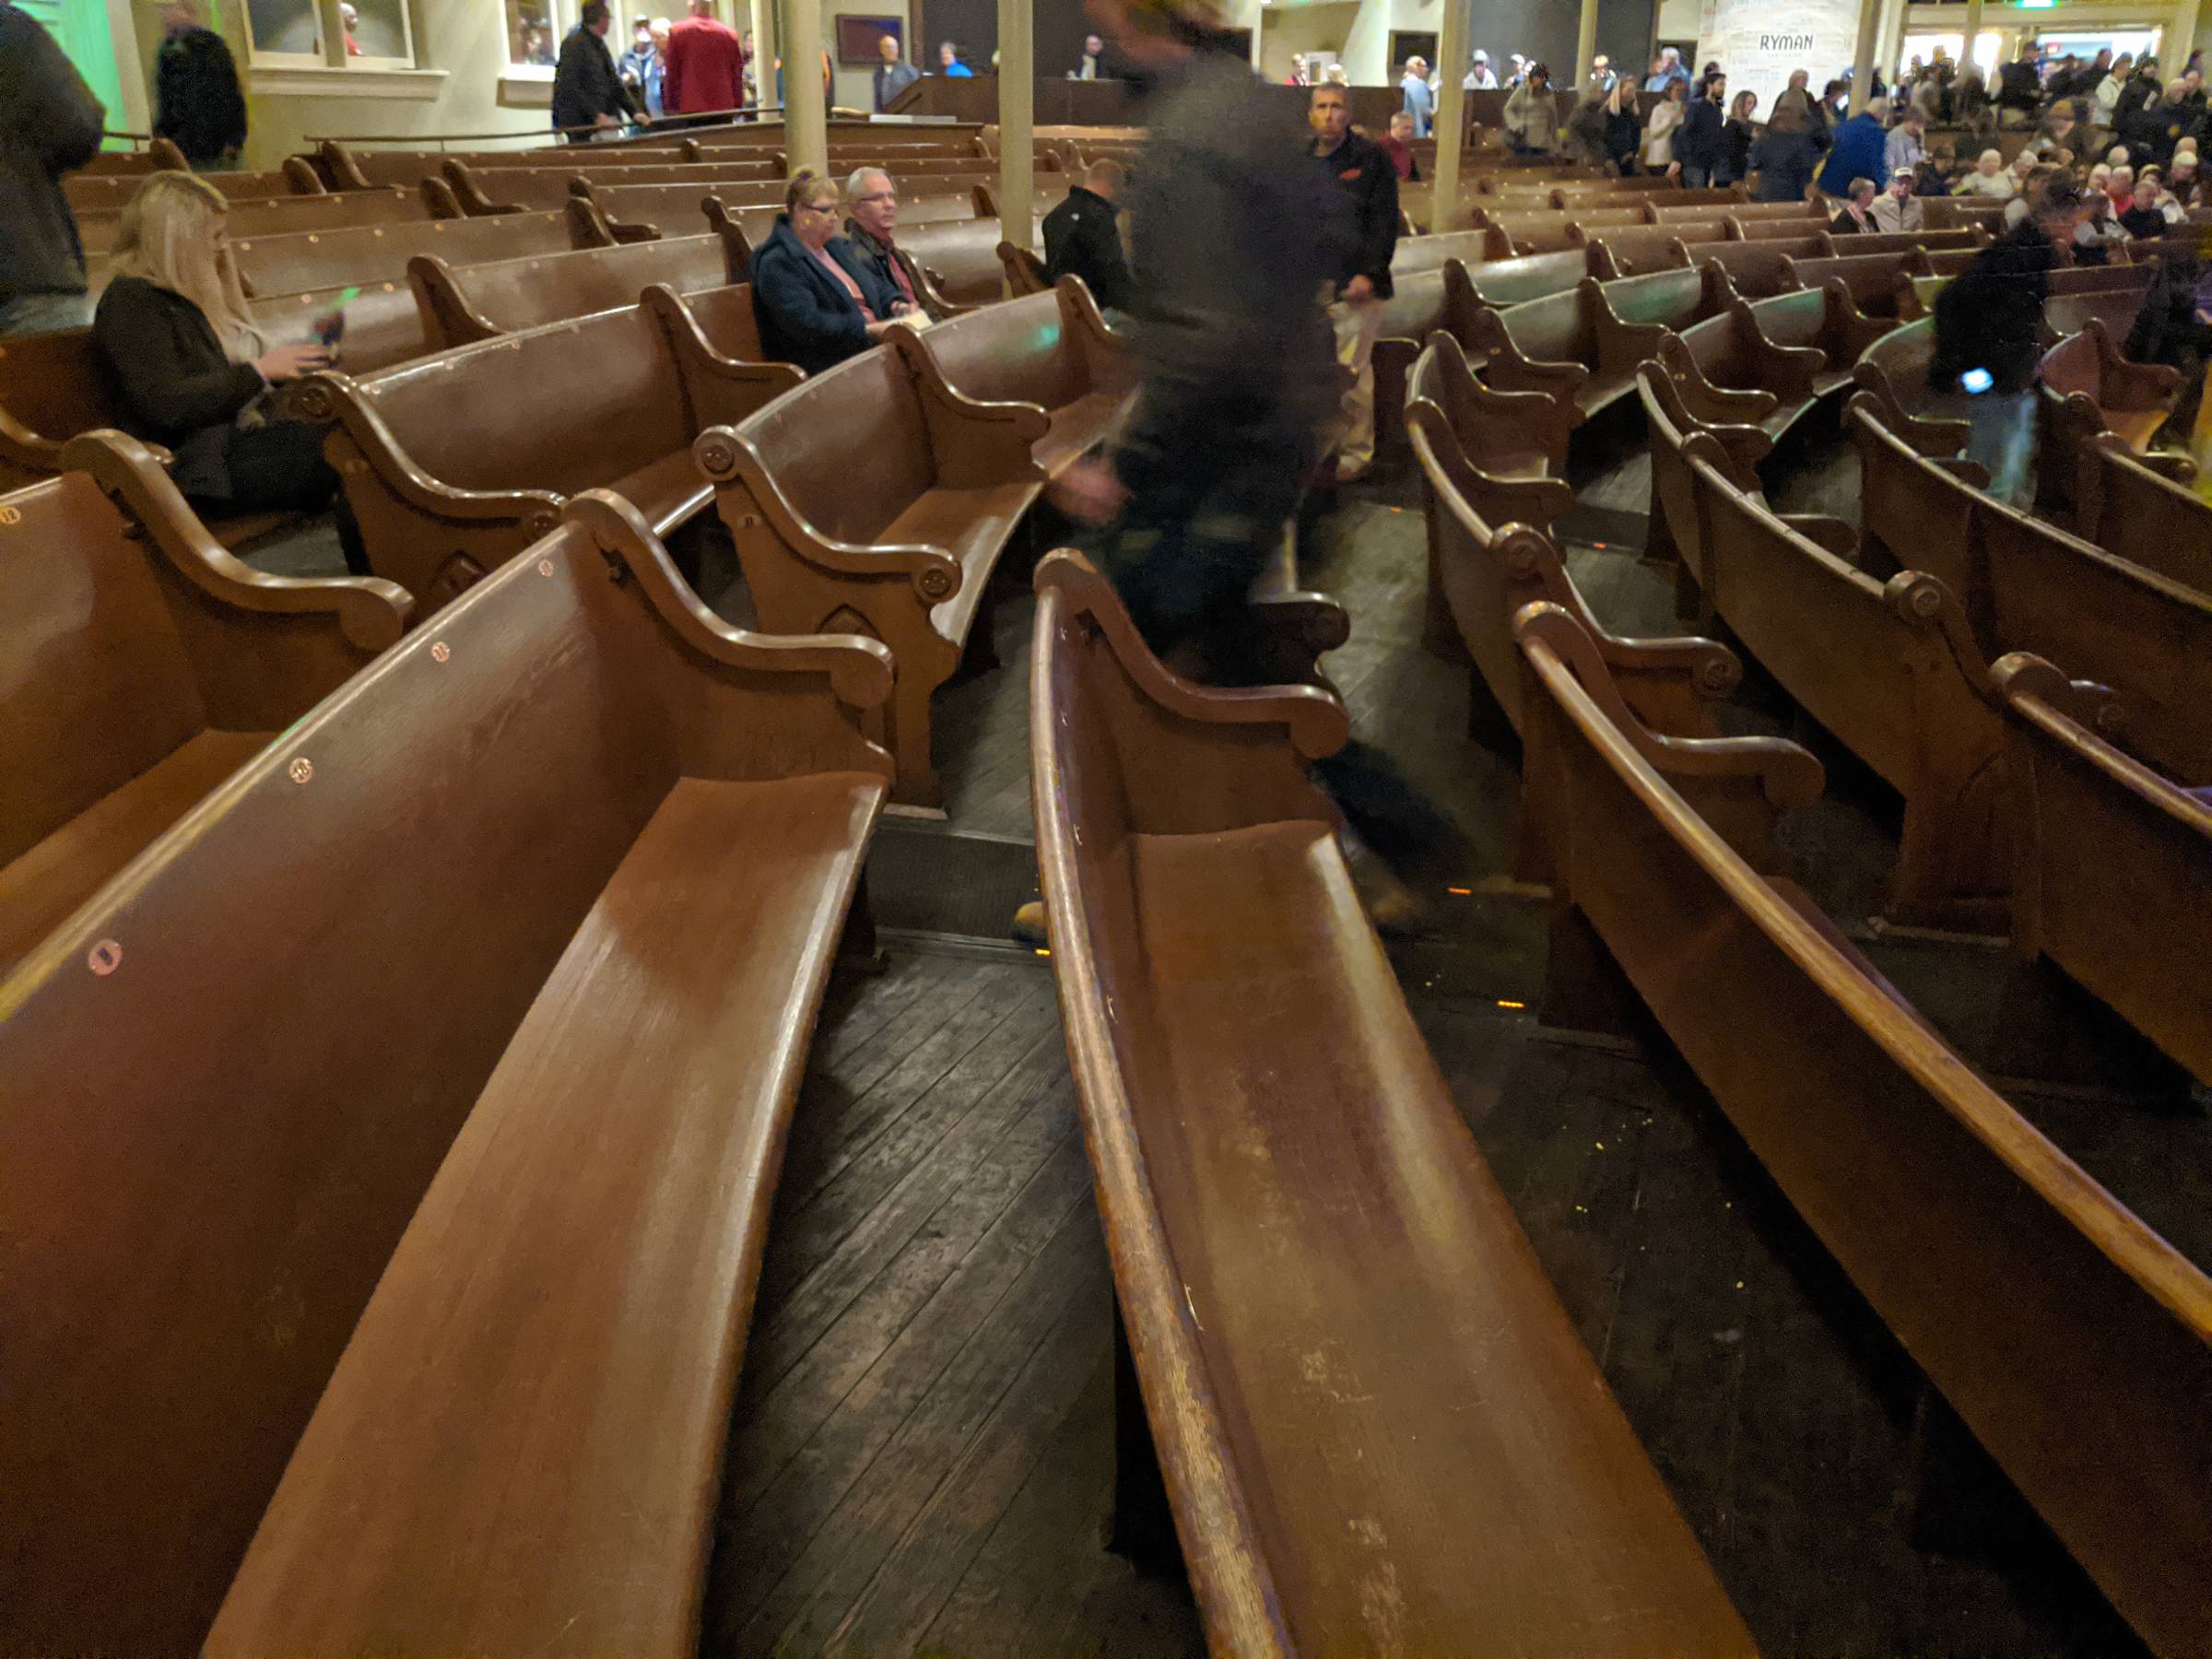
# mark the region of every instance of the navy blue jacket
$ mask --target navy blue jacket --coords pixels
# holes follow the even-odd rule
[[[1725,167],[1729,159],[1729,144],[1724,110],[1720,103],[1701,97],[1692,99],[1687,108],[1683,124],[1674,142],[1674,159],[1687,167],[1718,170]]]
[[[751,256],[748,274],[762,345],[771,360],[789,362],[813,374],[862,352],[871,344],[860,307],[797,238],[785,215],[780,215],[773,232]],[[893,303],[904,296],[886,290],[880,279],[841,237],[830,242],[828,253],[853,277],[877,320],[888,320]]]
[[[1838,129],[1825,166],[1818,180],[1822,192],[1833,197],[1847,197],[1852,181],[1863,177],[1879,184],[1884,182],[1887,135],[1878,118],[1869,111],[1846,120]]]

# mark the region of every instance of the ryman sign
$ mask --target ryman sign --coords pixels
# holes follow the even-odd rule
[[[1860,0],[1704,0],[1695,67],[1717,61],[1727,75],[1729,98],[1747,89],[1759,94],[1757,118],[1763,121],[1794,69],[1808,70],[1811,96],[1818,98],[1825,82],[1850,70],[1855,50]]]

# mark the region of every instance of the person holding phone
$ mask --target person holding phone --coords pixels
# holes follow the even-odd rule
[[[172,477],[181,492],[202,512],[223,515],[265,511],[319,511],[336,503],[339,537],[350,571],[368,571],[359,533],[338,492],[339,478],[322,453],[326,426],[288,418],[275,394],[276,388],[331,364],[331,350],[321,343],[271,344],[251,317],[232,259],[226,229],[227,201],[214,186],[188,172],[164,171],[150,175],[123,213],[110,281],[94,316],[93,341],[125,429],[173,453]]]

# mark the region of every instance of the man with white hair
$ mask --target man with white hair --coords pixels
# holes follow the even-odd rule
[[[1429,83],[1427,61],[1417,55],[1406,59],[1401,88],[1404,111],[1414,118],[1415,138],[1429,137],[1435,101],[1434,93]]]
[[[1975,170],[1957,185],[1953,194],[1964,195],[1982,195],[2002,200],[2008,199],[2017,194],[2017,185],[2012,174],[2005,166],[2003,156],[1998,149],[1991,148],[1982,153]]]
[[[1463,88],[1467,90],[1499,89],[1500,83],[1487,51],[1478,48],[1473,54],[1471,66],[1463,82]]]
[[[1672,45],[1662,49],[1643,88],[1647,92],[1665,95],[1673,82],[1678,79],[1687,85],[1689,80],[1688,72],[1681,63],[1679,50]]]
[[[858,263],[868,267],[873,276],[933,322],[941,320],[943,308],[931,305],[927,286],[911,255],[896,245],[897,188],[890,175],[882,168],[864,167],[852,173],[845,188],[850,213],[844,228],[851,253]]]

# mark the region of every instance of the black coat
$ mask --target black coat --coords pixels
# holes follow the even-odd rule
[[[136,437],[167,446],[177,458],[171,473],[180,490],[190,498],[222,500],[232,495],[226,452],[236,417],[265,390],[265,383],[253,365],[230,362],[206,316],[192,300],[136,277],[118,276],[105,289],[95,313],[92,334],[98,358],[124,429]]]
[[[1084,281],[1101,308],[1127,312],[1132,302],[1132,283],[1116,222],[1116,211],[1112,202],[1081,186],[1074,186],[1064,201],[1042,220],[1046,276],[1055,284],[1062,276],[1074,275]]]
[[[1972,265],[1938,294],[1936,310],[1936,342],[1929,371],[1929,385],[1942,393],[1955,389],[1959,375],[1975,367],[1988,370],[2003,391],[2017,392],[2032,385],[2041,348],[2040,331],[2051,273],[2058,254],[2050,238],[2030,218],[1978,253]]]
[[[556,128],[589,126],[603,113],[622,120],[641,113],[636,100],[622,83],[602,37],[580,25],[565,37],[556,69],[552,99],[552,124]]]
[[[168,35],[159,51],[156,70],[157,111],[153,133],[171,139],[195,167],[219,160],[241,148],[247,136],[247,111],[231,53],[221,37],[204,28],[188,28]]]
[[[60,185],[61,175],[85,164],[98,149],[105,113],[74,66],[44,29],[21,9],[0,0],[0,294],[83,293],[87,281],[76,222]]]
[[[1706,98],[1697,98],[1688,102],[1682,125],[1674,141],[1674,159],[1685,166],[1713,170],[1725,169],[1730,152],[1724,111],[1720,103]]]
[[[1391,266],[1399,232],[1398,178],[1388,155],[1377,145],[1357,134],[1347,134],[1337,148],[1314,161],[1348,198],[1353,210],[1354,239],[1347,248],[1336,278],[1340,287],[1359,275],[1370,277],[1376,298],[1392,297]]]
[[[762,347],[771,360],[792,363],[812,374],[861,353],[871,344],[860,307],[799,240],[785,216],[780,215],[771,237],[751,255],[748,276]],[[828,252],[854,279],[877,320],[888,319],[900,295],[884,288],[879,277],[841,237],[830,242]]]

